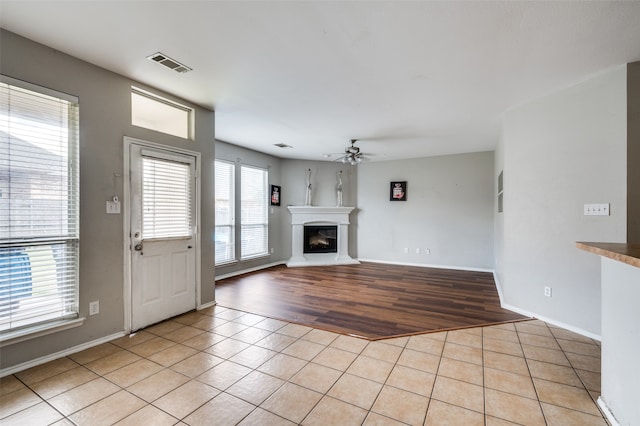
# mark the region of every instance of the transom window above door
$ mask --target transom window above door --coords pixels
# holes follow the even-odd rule
[[[131,102],[132,124],[136,126],[142,127],[186,139],[193,139],[194,117],[194,110],[178,103],[161,97],[136,87],[132,87],[131,94]]]

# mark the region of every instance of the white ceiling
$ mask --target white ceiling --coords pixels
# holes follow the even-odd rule
[[[375,160],[382,160],[492,150],[499,139],[501,113],[516,105],[576,83],[606,69],[640,60],[640,2],[461,1],[258,1],[83,1],[22,1],[0,0],[0,25],[6,29],[102,67],[216,110],[216,138],[280,157],[323,160],[326,153],[341,153],[352,138],[359,139],[358,145]],[[180,75],[144,58],[159,51],[195,69]],[[291,144],[291,149],[276,148],[275,143]]]

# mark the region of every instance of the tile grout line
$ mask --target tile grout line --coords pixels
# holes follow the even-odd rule
[[[577,376],[584,389],[588,393],[589,397],[594,403],[598,410],[600,414],[607,424],[609,423],[605,414],[602,410],[599,404],[594,400],[592,395],[585,382],[582,377],[574,366],[573,363],[566,354],[567,353],[558,340],[559,338],[550,330],[551,335],[562,351],[570,366],[575,375]],[[589,355],[571,352],[567,352],[577,355],[587,356]],[[580,410],[573,410],[589,415],[594,415]],[[581,343],[581,342],[575,340],[563,339],[559,339],[570,341]],[[566,406],[561,408],[567,408]]]
[[[288,421],[290,420],[278,414],[261,407],[262,404],[275,394],[287,384],[290,383],[290,379],[294,377],[297,374],[310,363],[310,361],[304,360],[308,363],[286,380],[284,380],[278,377],[271,375],[267,373],[262,373],[278,379],[283,380],[283,383],[268,396],[264,400],[260,402],[260,404],[255,406],[255,408],[250,411],[246,416],[241,419],[238,423],[240,423],[254,412],[261,409]],[[281,354],[289,356],[291,355],[283,354],[283,351],[295,343],[301,340],[305,335],[309,334],[312,330],[311,330],[306,333],[298,337],[294,341],[287,345],[277,352],[277,354]],[[261,372],[257,369],[278,355],[274,355],[274,356],[270,358],[252,370],[254,372],[256,371]],[[277,333],[277,331],[287,326],[283,324],[283,326],[274,331],[269,335],[264,338],[272,335]],[[244,377],[233,383],[236,384],[241,380],[248,375],[245,375]],[[244,400],[252,405],[254,404],[249,401]],[[226,388],[229,389],[232,385]],[[293,337],[292,335],[288,337]],[[256,345],[254,343],[252,346]],[[226,390],[222,392],[226,392]],[[228,394],[232,396],[234,395]],[[232,336],[228,337],[231,338]],[[259,340],[260,341],[263,339]],[[293,357],[296,358],[298,357]],[[238,398],[241,399],[243,398]]]
[[[268,396],[258,405],[256,405],[251,402],[241,398],[233,395],[226,391],[239,382],[250,374],[257,371],[261,373],[258,369],[263,365],[276,356],[275,354],[274,356],[265,361],[256,367],[252,368],[251,372],[243,376],[228,386],[224,390],[220,389],[220,394],[225,393],[223,394],[228,395],[234,398],[237,398],[248,403],[255,407],[251,411],[244,416],[238,423],[242,422],[245,419],[260,408],[263,410],[286,420],[289,420],[277,414],[260,407],[261,404],[263,403],[285,386],[288,382],[288,380],[283,380],[284,383],[283,383]],[[287,325],[284,325],[273,331],[267,330],[270,334],[261,339],[254,343],[251,343],[250,346],[244,349],[237,353],[232,355],[224,360],[241,366],[247,367],[243,365],[230,360],[231,357],[235,356],[244,351],[254,346],[258,348],[270,350],[270,349],[260,347],[255,344],[260,341],[274,334],[280,334],[276,332]],[[283,348],[279,351],[277,351],[277,354],[282,354],[283,349],[284,350],[296,342],[299,341],[302,336],[301,336]],[[229,336],[225,340],[229,339],[240,342],[241,341],[233,339],[233,336],[243,331],[243,330]],[[240,316],[235,318],[227,322],[234,322],[234,320],[244,316],[244,314]],[[282,380],[279,378],[271,375],[267,373],[262,373],[273,377]],[[256,325],[248,326],[247,329],[255,326]],[[217,397],[220,395],[216,395],[216,397],[212,398],[210,401]],[[244,312],[246,315],[251,313]],[[303,336],[309,333],[307,331]],[[236,322],[236,324],[242,324],[237,322]],[[211,346],[212,348],[215,344]],[[245,311],[240,311],[243,312]],[[291,337],[293,336],[288,336]],[[247,342],[242,342],[245,343]]]
[[[438,363],[435,374],[434,381],[430,394],[429,400],[427,405],[427,409],[425,413],[425,418],[423,424],[426,424],[427,414],[428,416],[429,409],[433,400],[433,394],[439,375],[440,368],[444,355],[444,351],[447,341],[449,337],[449,331],[445,331],[445,338],[443,341],[442,350],[441,348]]]
[[[534,390],[539,407],[546,425],[548,425],[547,417],[543,408],[539,393],[538,394],[538,389],[535,383],[533,375],[529,365],[529,359],[526,355],[520,335],[520,332],[514,324],[514,327],[520,348],[522,352],[524,361],[528,371],[532,386]],[[545,322],[545,328],[552,334]]]
[[[289,383],[293,385],[299,386],[314,392],[318,392],[316,390],[308,388],[308,387],[296,384],[291,382],[290,380],[301,371],[310,364],[313,364],[322,366],[322,364],[313,363],[313,359],[314,359],[327,348],[331,347],[331,343],[335,342],[335,340],[339,338],[342,334],[333,332],[330,332],[337,335],[329,344],[323,345],[324,349],[321,351],[310,360],[302,359],[304,358],[299,358],[293,355],[284,354],[283,351],[295,343],[299,341],[317,343],[312,341],[303,339],[303,337],[315,330],[313,327],[309,327],[301,324],[297,324],[285,321],[282,321],[288,324],[301,325],[312,329],[297,338],[292,342],[280,350],[277,354],[281,354],[289,356],[305,361],[306,365],[304,366],[292,376],[286,380],[285,379],[283,384],[281,385],[273,392],[259,405],[255,406],[255,408],[248,414],[243,419],[250,415],[254,411],[259,408],[279,417],[284,418],[276,413],[270,411],[260,407],[261,404],[281,389],[287,384]],[[346,374],[348,369],[356,360],[360,356],[365,356],[361,354],[369,345],[371,342],[366,339],[367,343],[360,352],[357,353],[355,358],[349,364],[341,373],[334,383],[326,392],[322,393],[322,397],[317,401],[309,411],[302,420],[302,423],[309,416],[322,400],[326,397],[332,398],[358,408],[362,408],[348,402],[337,399],[329,395],[330,390],[334,387],[337,382]],[[285,325],[274,331],[270,334],[281,334],[276,332],[287,326]],[[259,366],[252,370],[257,372],[259,367],[269,361],[269,359]],[[365,415],[365,420],[371,412],[371,409],[368,409],[366,417]],[[268,373],[263,373],[281,380],[281,378],[273,376]],[[234,384],[242,380],[242,378],[235,382]],[[253,403],[245,400],[247,402],[253,405]],[[228,337],[229,338],[233,338],[233,335]],[[226,390],[222,391],[222,392],[226,393]],[[232,385],[227,388],[228,390]],[[352,337],[351,335],[346,337]],[[329,332],[328,330],[323,330]],[[293,337],[292,335],[288,337]],[[232,360],[228,362],[233,362]],[[335,371],[340,371],[339,369]],[[264,317],[267,318],[269,317]],[[404,345],[403,348],[404,350]],[[340,348],[335,348],[338,349]],[[271,359],[274,357],[270,358]],[[329,368],[331,367],[326,367]],[[376,398],[377,400],[377,395]],[[375,403],[375,398],[374,401]]]
[[[485,337],[484,332],[485,330],[483,326],[481,329],[481,339],[482,361],[482,376],[483,398],[483,405],[484,409],[483,418],[484,426],[487,426],[487,408],[486,385],[486,375],[485,354]]]
[[[318,404],[326,397],[334,398],[328,394],[342,377],[347,374],[347,371],[353,364],[367,347],[368,347],[370,343],[368,340],[367,343],[362,349],[344,370],[332,385],[323,395],[320,399],[311,409],[305,416],[301,421],[302,424],[304,421],[313,411]],[[363,421],[364,423],[371,412],[375,399],[371,406],[368,410]],[[359,408],[363,408],[348,402],[340,400],[341,399],[333,398],[337,400]],[[338,336],[330,343],[332,343],[340,337]],[[308,363],[312,363],[311,359]],[[329,347],[329,344],[325,348]],[[352,337],[351,335],[347,337]]]
[[[310,364],[316,364],[312,360],[322,352],[322,351],[315,356],[311,360],[307,360],[302,358],[299,358],[293,355],[289,355],[282,352],[295,343],[299,341],[314,343],[317,343],[312,341],[303,339],[303,337],[311,333],[315,329],[311,327],[307,327],[312,329],[299,337],[295,337],[295,340],[284,347],[276,353],[299,359],[306,362],[305,366],[304,366],[290,377],[286,381],[279,377],[275,376],[268,373],[262,373],[269,376],[283,381],[283,383],[275,390],[263,401],[259,405],[255,405],[255,407],[251,412],[246,415],[243,419],[247,417],[259,408],[272,414],[290,421],[290,420],[285,418],[278,414],[261,407],[262,404],[281,389],[287,384],[296,385],[314,392],[320,393],[313,389],[300,385],[291,382],[290,380],[301,371]],[[305,419],[320,402],[325,396],[329,396],[328,393],[331,387],[327,392],[323,393],[321,398],[310,410],[305,416]],[[289,322],[276,330],[271,332],[269,336],[275,334],[278,334],[289,337],[294,337],[284,334],[277,333],[277,331],[285,327],[289,324],[294,324]],[[229,395],[233,397],[238,398],[252,405],[254,405],[252,402],[243,399],[227,393],[227,391],[233,384],[226,389],[220,392]],[[338,334],[338,336],[333,339],[330,343],[326,345],[322,344],[325,348],[323,350],[329,347],[340,335],[338,333],[330,332],[334,334]],[[264,362],[257,367],[251,371],[256,371],[261,372],[257,369],[266,363],[277,355],[273,355],[275,356]],[[348,369],[351,364],[355,361],[355,357],[354,359],[345,370],[338,378],[336,382],[346,373],[346,369]],[[246,375],[234,382],[235,384],[242,380]],[[262,348],[254,343],[250,345]],[[235,334],[227,338],[232,339]],[[226,360],[233,363],[236,363],[228,359]],[[321,365],[320,363],[315,365]],[[295,324],[296,325],[300,325],[302,324]],[[269,317],[264,317],[267,319]],[[246,347],[243,351],[247,349]],[[343,402],[347,403],[344,400]],[[304,421],[304,417],[303,419],[302,421]],[[302,325],[305,327],[307,326]],[[285,322],[287,321],[282,321]],[[252,327],[254,326],[249,326]],[[237,364],[240,365],[242,364]],[[340,370],[335,370],[338,371]],[[352,405],[354,404],[349,404]]]
[[[62,416],[63,419],[67,419],[67,416],[50,403],[49,400],[44,398],[36,391],[29,385],[21,379],[16,375],[12,375],[30,391],[34,393],[40,400],[39,402],[16,412],[11,415],[12,416],[20,412],[33,407],[43,402],[46,404]],[[70,360],[74,363],[76,361]],[[63,374],[64,372],[58,373]],[[34,383],[39,383],[38,381]],[[45,380],[47,379],[42,379]],[[11,416],[6,416],[9,417]]]
[[[407,338],[407,342],[403,345],[400,353],[394,363],[385,380],[382,384],[382,386],[376,396],[373,400],[372,404],[368,411],[362,424],[363,424],[372,412],[386,418],[390,417],[372,411],[375,404],[383,390],[390,376],[394,369],[398,365],[397,363],[400,357],[404,351],[409,341]],[[366,356],[361,353],[372,343],[370,340],[359,355],[360,356]],[[397,419],[391,419],[399,422],[401,422]],[[426,411],[425,414],[426,417]]]
[[[207,401],[183,417],[179,418],[163,409],[153,404],[153,402],[157,401],[170,393],[175,390],[195,379],[188,376],[180,372],[171,369],[171,366],[178,364],[180,362],[184,361],[184,359],[174,363],[169,366],[164,366],[155,362],[150,360],[149,357],[163,351],[171,348],[177,345],[179,345],[182,343],[168,339],[162,335],[149,332],[155,336],[175,343],[175,345],[170,346],[166,348],[162,349],[147,356],[142,356],[135,353],[130,350],[130,348],[124,348],[117,345],[121,350],[126,351],[134,355],[138,356],[142,359],[147,360],[156,364],[164,368],[163,369],[128,386],[132,386],[148,378],[165,370],[169,370],[184,377],[188,379],[186,382],[158,397],[152,401],[148,401],[130,392],[127,388],[123,387],[116,383],[110,380],[103,375],[99,375],[99,377],[117,386],[122,390],[139,399],[145,402],[144,406],[134,412],[130,413],[122,419],[118,420],[118,422],[121,421],[148,406],[152,406],[180,422],[185,418],[210,401],[210,400]],[[87,406],[75,412],[83,410],[112,395],[112,394],[106,397]],[[106,374],[113,372],[132,364],[137,361],[131,363],[121,367]],[[183,325],[183,327],[188,326],[181,323],[174,321],[179,324]],[[172,331],[170,331],[164,334],[166,335]],[[134,345],[130,347],[134,347],[138,345]],[[146,343],[143,342],[139,344]]]

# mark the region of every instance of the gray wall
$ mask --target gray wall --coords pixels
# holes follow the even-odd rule
[[[239,165],[247,165],[268,169],[269,185],[281,185],[281,159],[221,141],[216,141],[216,158],[236,163],[236,181],[239,185],[241,172]],[[217,266],[216,275],[218,277],[240,271],[250,269],[285,260],[286,251],[283,247],[282,230],[282,218],[285,214],[282,199],[281,206],[270,206],[269,213],[269,249],[273,248],[274,253],[264,257],[235,263],[228,265]],[[236,197],[236,225],[239,225],[241,207],[239,197]],[[236,249],[239,249],[239,234],[236,234]],[[240,228],[236,227],[238,233]]]
[[[575,248],[575,241],[594,241],[625,242],[626,235],[626,67],[622,66],[609,71],[569,88],[536,100],[505,113],[503,124],[504,175],[505,189],[504,233],[500,236],[500,219],[496,220],[498,237],[505,250],[496,258],[497,269],[502,271],[501,283],[505,303],[519,309],[596,335],[600,334],[600,271],[598,262],[590,255]],[[611,216],[583,216],[584,203],[611,203]],[[552,286],[552,298],[544,297],[543,286]]]
[[[113,196],[113,173],[123,174],[123,137],[127,136],[202,152],[202,270],[202,304],[213,300],[214,267],[213,262],[214,248],[212,238],[214,214],[213,198],[205,195],[213,192],[214,124],[214,112],[196,107],[196,141],[187,141],[130,125],[130,89],[132,81],[16,35],[2,30],[2,48],[0,54],[0,72],[8,76],[77,96],[80,105],[80,315],[87,317],[83,326],[45,336],[2,348],[0,368],[4,368],[124,331],[123,294],[123,215],[106,215],[104,202]],[[100,314],[88,317],[88,303],[95,300],[100,300]],[[121,178],[116,180],[118,195],[122,197],[123,183]]]
[[[640,62],[635,62],[627,65],[627,209],[627,243],[640,243],[640,128]]]
[[[363,259],[405,263],[485,269],[491,269],[493,265],[494,156],[492,152],[483,152],[407,160],[367,163],[358,166],[358,258]],[[391,181],[407,181],[407,202],[389,202],[389,186]],[[423,254],[427,247],[432,254]],[[420,254],[416,254],[416,248],[422,249]],[[404,248],[408,248],[408,253],[404,254]]]
[[[357,192],[358,168],[353,166],[335,162],[282,159],[282,181],[281,208],[282,214],[282,242],[286,261],[291,255],[291,216],[286,206],[303,206],[305,202],[307,170],[311,168],[312,200],[312,206],[332,207],[336,206],[337,196],[337,173],[342,169],[343,193],[343,205],[347,207],[358,207]],[[358,251],[356,235],[356,229],[358,225],[358,213],[356,208],[350,215],[349,240],[349,253],[351,257],[356,257]]]
[[[503,197],[508,196],[508,175],[504,175],[504,138],[502,132],[494,154],[494,189],[493,193],[497,195],[494,199],[494,278],[495,278],[498,291],[502,294],[502,288],[501,284],[504,280],[504,216],[504,212],[498,212],[498,177],[501,172],[503,173]]]

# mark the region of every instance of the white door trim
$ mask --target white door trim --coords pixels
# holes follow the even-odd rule
[[[124,330],[125,334],[131,333],[132,323],[132,289],[131,274],[132,270],[131,259],[131,233],[130,212],[131,202],[130,179],[130,146],[135,145],[188,155],[194,157],[196,169],[195,190],[196,197],[195,204],[195,267],[196,305],[198,309],[202,306],[201,295],[201,218],[200,210],[201,202],[201,187],[200,183],[201,173],[201,153],[194,151],[133,138],[125,136],[123,143],[124,162],[123,173],[123,198],[122,202],[123,222],[123,280]]]

